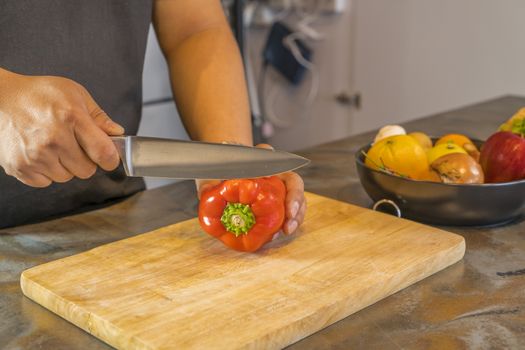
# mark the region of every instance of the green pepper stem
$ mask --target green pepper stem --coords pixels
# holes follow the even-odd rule
[[[247,234],[252,227],[255,223],[255,217],[249,205],[244,204],[240,203],[228,203],[225,208],[221,217],[221,222],[227,231],[231,232],[237,237],[243,234]]]

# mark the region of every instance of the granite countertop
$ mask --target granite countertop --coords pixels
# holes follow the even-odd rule
[[[488,228],[458,227],[442,227],[447,230],[461,235],[466,239],[467,249],[463,260],[440,272],[324,329],[292,345],[291,349],[335,349],[364,348],[368,349],[457,348],[491,349],[498,348],[525,348],[525,219],[521,218],[505,226]],[[185,181],[161,188],[140,193],[120,203],[104,209],[33,225],[0,230],[0,348],[15,349],[110,349],[107,345],[21,295],[19,278],[22,271],[30,267],[84,251],[94,247],[194,217],[197,211],[197,202],[193,182]],[[368,133],[312,148],[299,153],[312,160],[311,166],[300,171],[308,191],[369,208],[372,203],[361,186],[355,170],[353,154],[358,148],[371,140],[373,133]],[[465,133],[473,138],[485,139],[504,121],[525,104],[525,98],[507,96],[403,124],[411,131],[419,130],[435,135],[453,132]]]

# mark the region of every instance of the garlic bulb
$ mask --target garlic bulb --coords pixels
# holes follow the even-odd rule
[[[406,133],[405,129],[402,127],[398,125],[387,125],[383,127],[382,127],[376,135],[373,143],[375,143],[381,140],[382,139],[392,136],[399,135],[405,135]]]

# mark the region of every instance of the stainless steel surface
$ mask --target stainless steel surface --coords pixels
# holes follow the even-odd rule
[[[297,169],[308,164],[310,160],[288,152],[236,145],[187,141],[134,136],[112,137],[118,151],[128,176],[144,176],[183,179],[224,179],[251,178],[274,175]]]
[[[395,211],[395,215],[398,217],[402,217],[402,213],[399,207],[394,201],[387,199],[381,199],[377,201],[376,201],[372,207],[372,210],[377,211],[379,211],[381,206],[387,204],[392,207],[393,207]]]

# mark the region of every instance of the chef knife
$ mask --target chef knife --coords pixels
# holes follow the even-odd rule
[[[223,179],[250,178],[274,175],[296,169],[308,164],[310,160],[288,152],[236,145],[177,140],[137,136],[118,136],[111,137],[116,146],[125,169],[127,176],[141,177],[145,176],[184,179]]]

